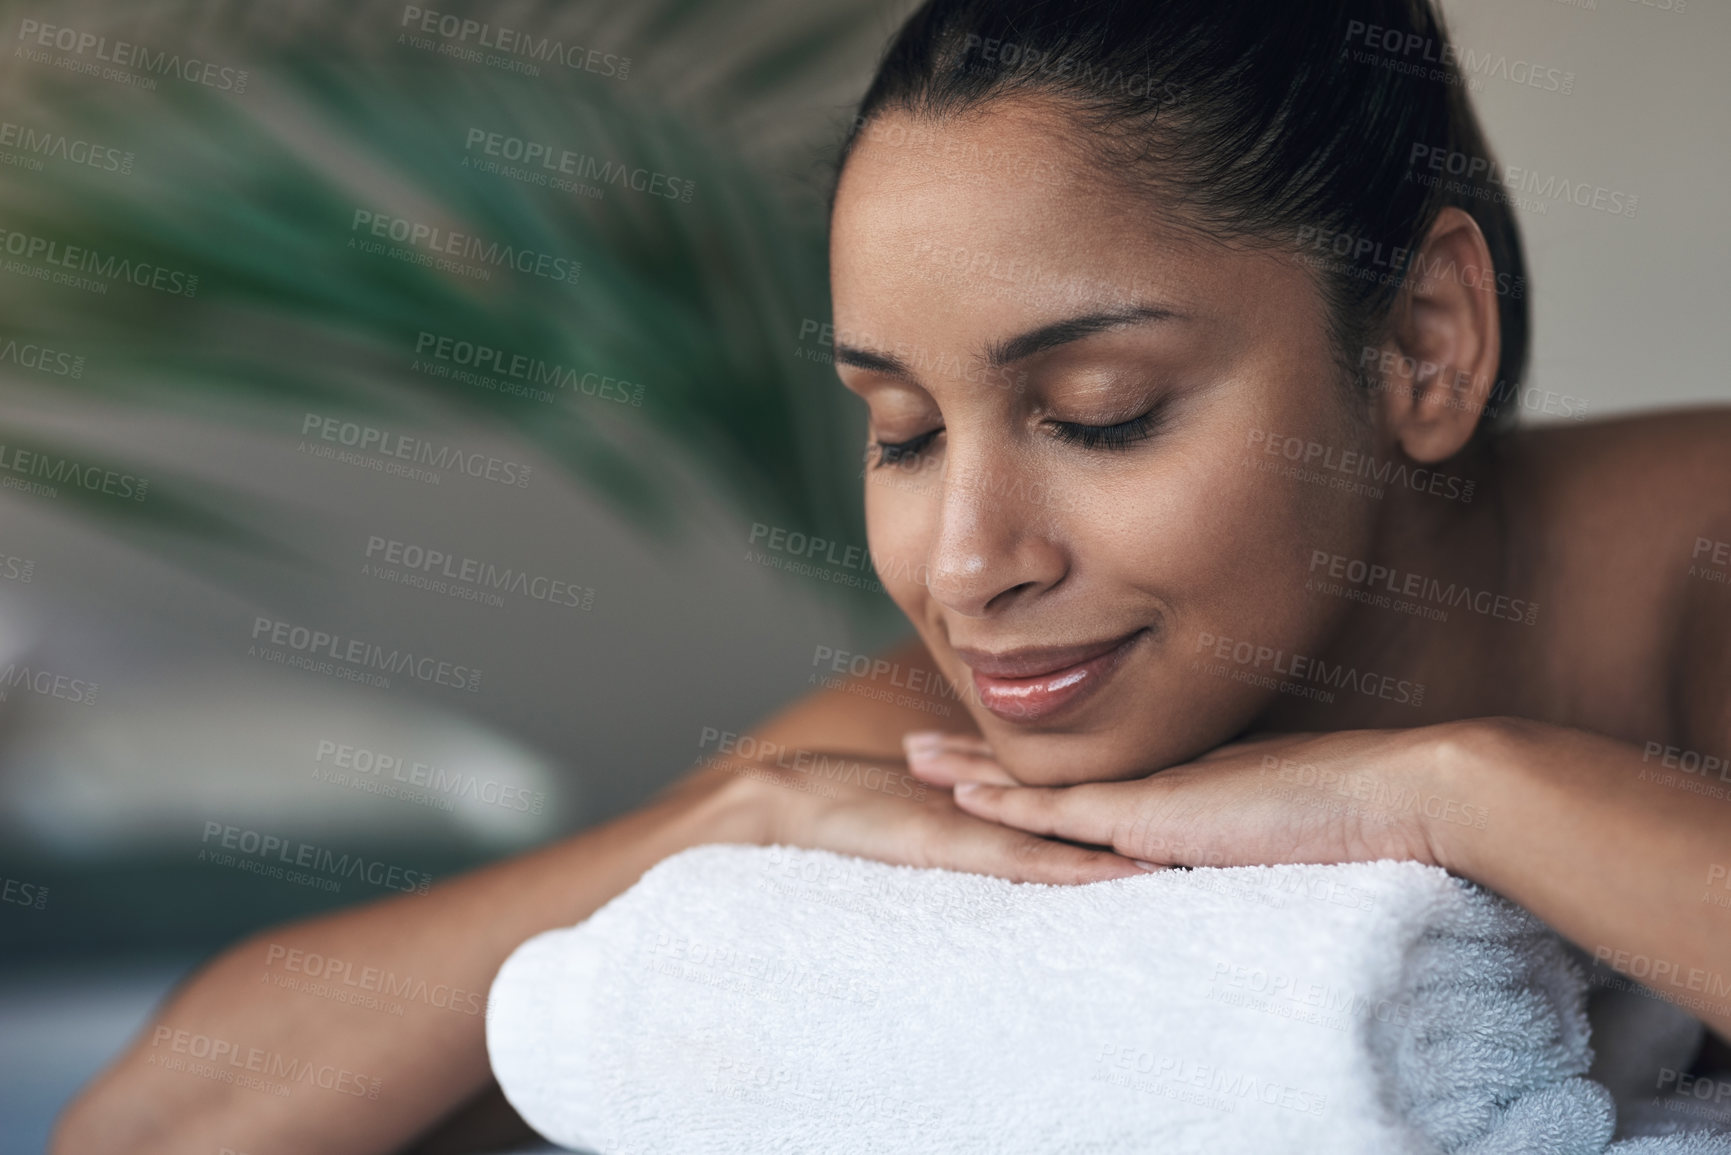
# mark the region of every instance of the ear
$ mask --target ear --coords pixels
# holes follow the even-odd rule
[[[1445,206],[1414,257],[1400,300],[1396,304],[1390,334],[1377,356],[1384,426],[1410,459],[1431,464],[1452,457],[1467,443],[1493,391],[1500,354],[1500,329],[1495,272],[1484,236],[1472,217],[1457,207]]]

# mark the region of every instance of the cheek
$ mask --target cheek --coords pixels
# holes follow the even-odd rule
[[[927,582],[929,549],[938,484],[929,457],[877,468],[867,461],[864,499],[868,544],[877,575],[891,599],[916,626],[922,623],[930,593]]]
[[[1331,484],[1343,475],[1316,465],[1321,457],[1370,452],[1372,432],[1354,420],[1346,400],[1316,385],[1322,365],[1270,365],[1217,393],[1214,402],[1199,410],[1170,455],[1148,471],[1143,492],[1116,503],[1127,518],[1110,550],[1134,560],[1141,573],[1158,576],[1166,588],[1150,590],[1173,607],[1169,644],[1192,646],[1200,632],[1288,641],[1324,626],[1304,581],[1310,560],[1316,551],[1337,552],[1366,548],[1374,521],[1374,502]]]
[[[1287,463],[1248,447],[1245,421],[1224,416],[1190,432],[1166,452],[1154,446],[1145,467],[1120,474],[1107,486],[1095,486],[1081,509],[1065,523],[1080,556],[1107,586],[1136,590],[1160,607],[1168,646],[1201,629],[1213,630],[1225,620],[1246,620],[1273,602],[1291,602],[1293,566],[1302,566],[1312,538],[1332,538],[1342,505],[1337,494],[1281,476],[1276,468]]]
[[[1195,479],[1198,495],[1187,527],[1186,558],[1193,562],[1187,576],[1194,596],[1183,642],[1193,649],[1202,632],[1313,652],[1325,644],[1340,607],[1304,588],[1309,567],[1315,554],[1362,552],[1367,548],[1374,516],[1366,498],[1334,486],[1338,472],[1311,464],[1294,463],[1284,452],[1268,453],[1267,446],[1277,437],[1296,437],[1307,447],[1324,444],[1337,461],[1344,452],[1369,449],[1339,428],[1280,432],[1241,426],[1213,452],[1211,466]]]
[[[1193,756],[1237,730],[1267,703],[1267,691],[1197,670],[1219,638],[1312,655],[1324,651],[1349,604],[1305,589],[1311,560],[1317,551],[1366,556],[1375,510],[1360,496],[1289,476],[1282,469],[1292,463],[1250,445],[1249,429],[1266,429],[1263,419],[1243,409],[1211,417],[1166,454],[1152,453],[1146,468],[1124,472],[1064,523],[1079,562],[1091,569],[1094,590],[1136,593],[1128,600],[1159,620],[1160,642],[1114,724],[1086,737],[1007,734],[1002,759],[1013,775],[1034,786],[1126,777]],[[1351,430],[1336,426],[1305,435],[1368,452]]]

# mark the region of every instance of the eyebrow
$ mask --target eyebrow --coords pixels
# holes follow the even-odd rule
[[[991,342],[985,348],[983,358],[989,368],[1001,368],[1033,355],[1110,329],[1153,321],[1183,319],[1184,315],[1172,309],[1155,306],[1138,306],[1129,308],[1096,311],[1050,323],[1016,336]],[[836,342],[834,353],[835,362],[912,380],[916,376],[908,365],[898,357]]]

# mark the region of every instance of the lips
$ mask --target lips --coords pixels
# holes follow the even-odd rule
[[[1031,647],[998,653],[958,647],[956,653],[972,670],[974,685],[984,708],[1006,721],[1025,723],[1046,719],[1073,705],[1102,685],[1147,631],[1145,627],[1114,638],[1077,645],[1057,647]]]

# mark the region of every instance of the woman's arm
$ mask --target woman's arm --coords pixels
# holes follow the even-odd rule
[[[971,813],[1030,832],[1112,847],[1125,856],[1163,865],[1214,866],[1411,859],[1435,864],[1487,886],[1531,911],[1610,968],[1678,1003],[1731,1040],[1731,909],[1710,900],[1731,897],[1731,802],[1695,794],[1647,748],[1570,728],[1516,718],[1472,719],[1412,729],[1269,736],[1220,748],[1200,759],[1138,780],[1049,788],[1017,786],[991,759],[965,744],[928,753],[911,750],[913,772],[936,785],[956,784],[957,804]]]
[[[1665,766],[1680,762],[1679,749],[1641,747],[1578,730],[1520,719],[1499,719],[1478,723],[1453,769],[1458,794],[1482,801],[1490,819],[1484,827],[1432,822],[1438,864],[1509,897],[1590,953],[1601,967],[1640,983],[1692,1012],[1726,1040],[1731,1040],[1731,888],[1725,885],[1731,865],[1731,802],[1702,796],[1687,788],[1712,780]]]
[[[1574,728],[1511,717],[1476,725],[1455,771],[1461,792],[1483,798],[1492,819],[1483,830],[1443,824],[1436,834],[1436,850],[1444,865],[1519,902],[1588,952],[1599,963],[1595,981],[1638,982],[1690,1011],[1731,1043],[1731,790],[1731,590],[1690,576],[1682,582],[1674,649],[1667,657],[1671,718],[1663,730],[1628,743]]]
[[[395,1151],[472,1098],[491,1081],[483,1037],[486,991],[503,960],[520,942],[543,930],[576,923],[627,887],[656,861],[705,841],[752,841],[758,833],[725,774],[692,777],[644,809],[541,851],[466,875],[432,889],[266,931],[222,953],[169,999],[127,1052],[81,1095],[60,1121],[52,1150],[58,1155],[206,1151],[372,1153]],[[307,973],[313,957],[341,961],[348,976],[377,973],[452,991],[459,1009],[410,996],[377,995],[404,1007],[401,1017],[276,987],[272,978],[296,981]],[[286,1097],[269,1085],[288,1085]]]
[[[902,674],[871,672],[810,695],[754,732],[755,760],[729,755],[689,775],[642,809],[544,849],[437,885],[424,895],[407,895],[266,931],[222,953],[171,996],[132,1046],[69,1107],[54,1137],[55,1155],[236,1150],[257,1154],[373,1155],[395,1151],[438,1128],[440,1152],[456,1132],[499,1116],[483,1039],[485,996],[501,963],[518,944],[540,931],[575,924],[635,882],[651,865],[689,846],[712,842],[786,842],[918,865],[945,866],[1040,882],[1079,882],[1136,872],[1118,855],[1063,845],[976,819],[955,809],[947,791],[925,792],[894,754],[904,730],[948,724],[957,733],[972,729],[963,709],[941,714],[943,695],[904,706],[868,696],[926,659],[917,644],[886,656]],[[399,1016],[278,986],[317,976],[335,986],[332,970],[404,1010]],[[286,1097],[262,1084],[288,1085]]]

